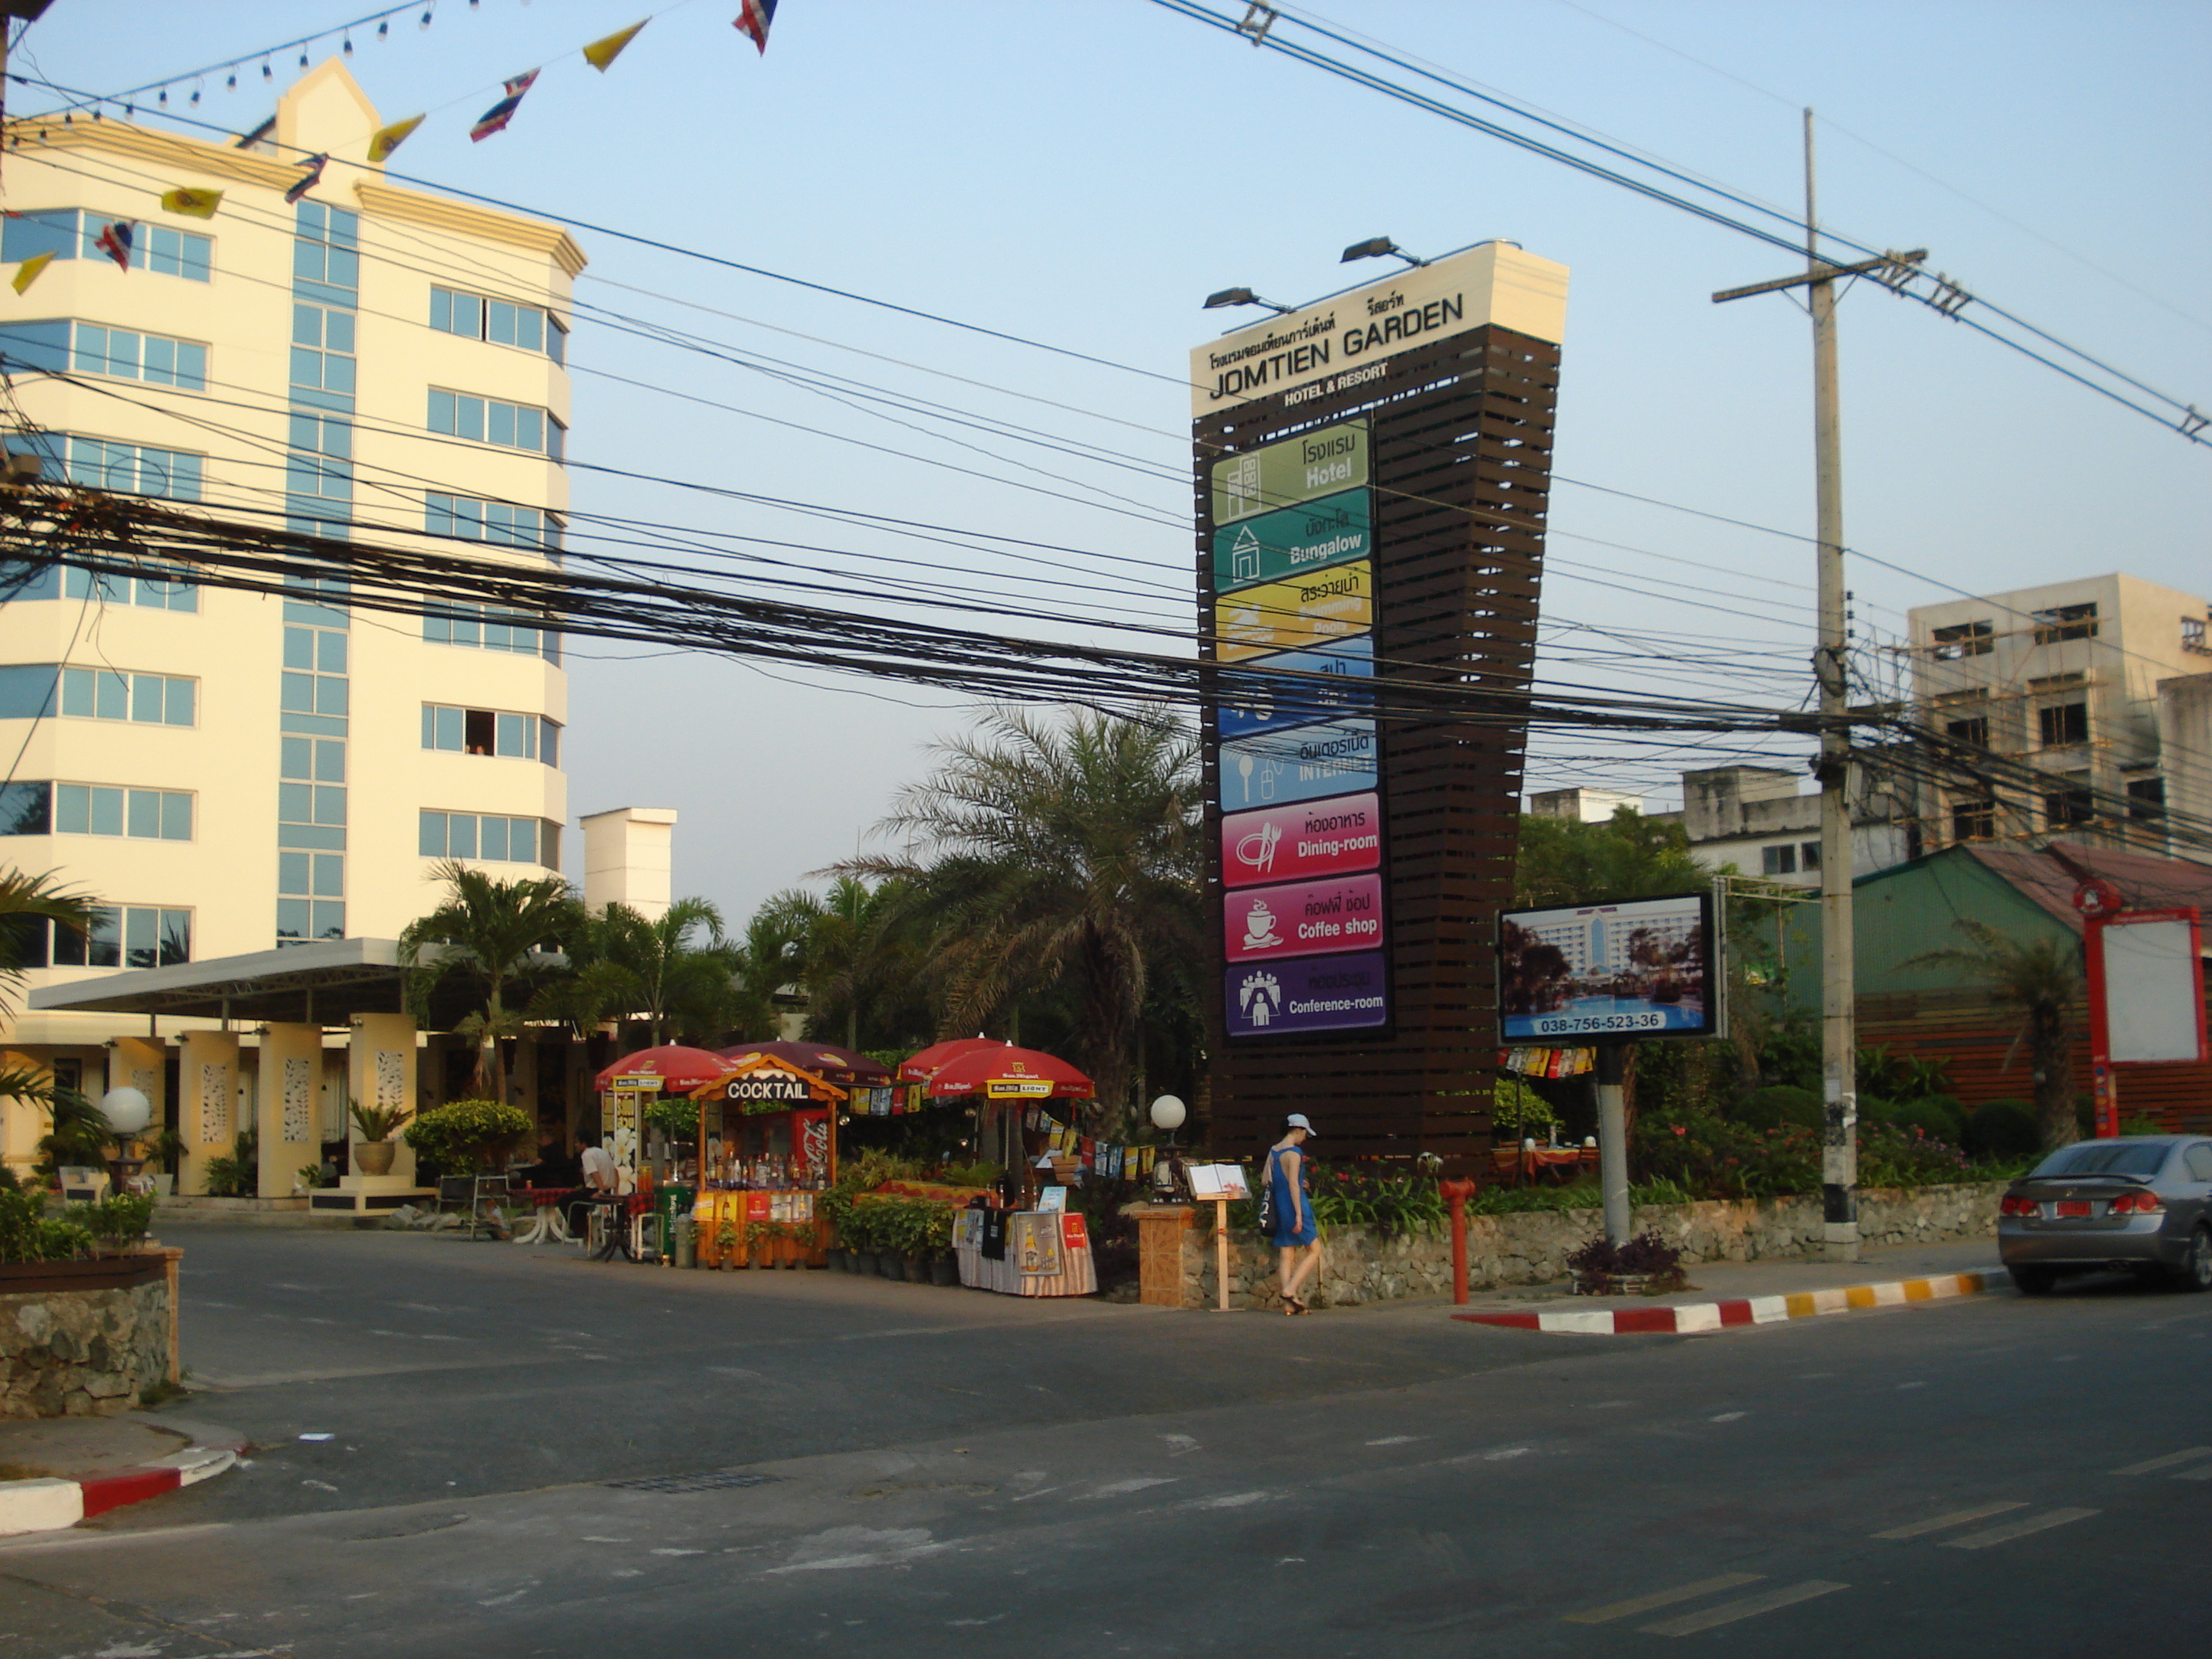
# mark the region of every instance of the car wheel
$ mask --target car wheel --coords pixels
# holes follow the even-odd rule
[[[2172,1270],[2170,1281],[2177,1290],[2187,1292],[2203,1292],[2212,1289],[2212,1231],[2200,1226],[2192,1232],[2187,1251],[2181,1264]]]
[[[2057,1277],[2056,1271],[2047,1267],[2016,1266],[2007,1269],[2013,1283],[2022,1295],[2035,1297],[2047,1295],[2053,1288]]]

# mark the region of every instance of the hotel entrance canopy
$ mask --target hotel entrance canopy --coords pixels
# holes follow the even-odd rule
[[[406,1012],[397,940],[353,938],[315,942],[216,959],[99,975],[34,990],[25,999],[27,1012],[107,1012],[226,1019],[249,1024],[296,1023],[325,1026],[344,1025],[354,1014]],[[426,1025],[430,1030],[448,1029],[470,1011],[471,1002],[460,987],[450,981],[434,1000]]]

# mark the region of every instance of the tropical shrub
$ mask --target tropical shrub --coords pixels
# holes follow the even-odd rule
[[[258,1128],[250,1123],[237,1130],[231,1153],[209,1158],[203,1165],[202,1176],[211,1195],[222,1197],[255,1197],[258,1191]]]
[[[1314,1171],[1312,1195],[1315,1219],[1325,1227],[1367,1226],[1381,1237],[1436,1236],[1447,1219],[1448,1211],[1434,1181],[1414,1176],[1392,1176],[1352,1167],[1316,1167]]]
[[[1682,1281],[1680,1249],[1666,1243],[1657,1233],[1646,1231],[1616,1246],[1600,1234],[1567,1255],[1567,1265],[1583,1282],[1585,1288],[1600,1294],[1611,1288],[1614,1280],[1629,1276],[1648,1277],[1652,1291],[1679,1287]]]
[[[1817,1130],[1822,1127],[1824,1108],[1820,1097],[1811,1090],[1788,1085],[1776,1085],[1747,1093],[1730,1115],[1735,1122],[1755,1130],[1773,1130],[1788,1125]]]
[[[1495,1084],[1492,1116],[1494,1130],[1509,1132],[1517,1139],[1548,1131],[1562,1121],[1548,1103],[1523,1079],[1509,1073],[1500,1073]]]
[[[420,1157],[428,1158],[449,1171],[468,1171],[487,1164],[494,1156],[531,1133],[535,1126],[529,1114],[520,1107],[495,1101],[477,1099],[457,1101],[419,1113],[404,1132],[404,1138]]]
[[[1960,1147],[1965,1145],[1966,1112],[1959,1102],[1948,1097],[1932,1096],[1897,1103],[1887,1112],[1886,1121],[1899,1128],[1917,1128],[1927,1136]]]
[[[2014,1158],[2030,1156],[2042,1148],[2042,1137],[2034,1105],[2018,1098],[1988,1101],[1972,1111],[1966,1131],[1966,1147],[1978,1159]]]
[[[94,1204],[70,1206],[63,1218],[82,1228],[94,1238],[113,1249],[125,1249],[143,1241],[149,1229],[155,1206],[152,1196],[125,1195],[109,1197]]]
[[[0,1191],[0,1261],[25,1263],[72,1261],[89,1253],[93,1242],[92,1235],[79,1220],[46,1216],[43,1195],[34,1191]]]

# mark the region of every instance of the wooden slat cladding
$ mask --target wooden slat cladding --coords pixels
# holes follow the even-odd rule
[[[1322,1127],[1330,1156],[1439,1154],[1453,1167],[1487,1168],[1490,1096],[1496,1070],[1494,917],[1510,898],[1526,733],[1516,729],[1402,720],[1382,722],[1388,947],[1393,969],[1393,1035],[1292,1038],[1230,1044],[1221,1031],[1218,975],[1206,998],[1213,1054],[1211,1110],[1218,1150],[1253,1152],[1274,1138],[1285,1113],[1305,1111]],[[1194,422],[1196,585],[1202,653],[1210,658],[1213,619],[1210,466],[1224,458],[1356,416],[1370,420],[1378,591],[1375,634],[1379,672],[1419,681],[1522,692],[1532,680],[1559,361],[1557,345],[1486,326],[1389,358],[1386,374],[1349,392],[1285,405],[1280,397],[1243,404]],[[1207,913],[1219,963],[1223,885],[1210,862]],[[1213,714],[1206,712],[1206,799],[1219,801]],[[1208,806],[1209,860],[1218,856],[1218,808]]]
[[[2024,1040],[2014,1050],[2021,1018],[1974,993],[1870,994],[1859,999],[1857,1028],[1861,1044],[1881,1047],[1899,1056],[1946,1061],[1950,1093],[1970,1109],[1998,1098],[2032,1099],[2033,1074]],[[2174,1133],[2212,1133],[2212,1065],[2123,1065],[2115,1068],[2122,1120],[2148,1119]],[[2075,1008],[2073,1087],[2078,1097],[2090,1092],[2087,1004]]]

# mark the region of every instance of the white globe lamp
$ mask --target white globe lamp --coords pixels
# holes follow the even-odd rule
[[[120,1137],[134,1136],[144,1131],[152,1121],[152,1103],[144,1091],[131,1087],[123,1086],[108,1090],[100,1100],[100,1109],[114,1133]]]
[[[1158,1128],[1171,1133],[1181,1127],[1187,1120],[1187,1109],[1184,1101],[1172,1095],[1164,1095],[1153,1100],[1149,1109],[1150,1121]]]

